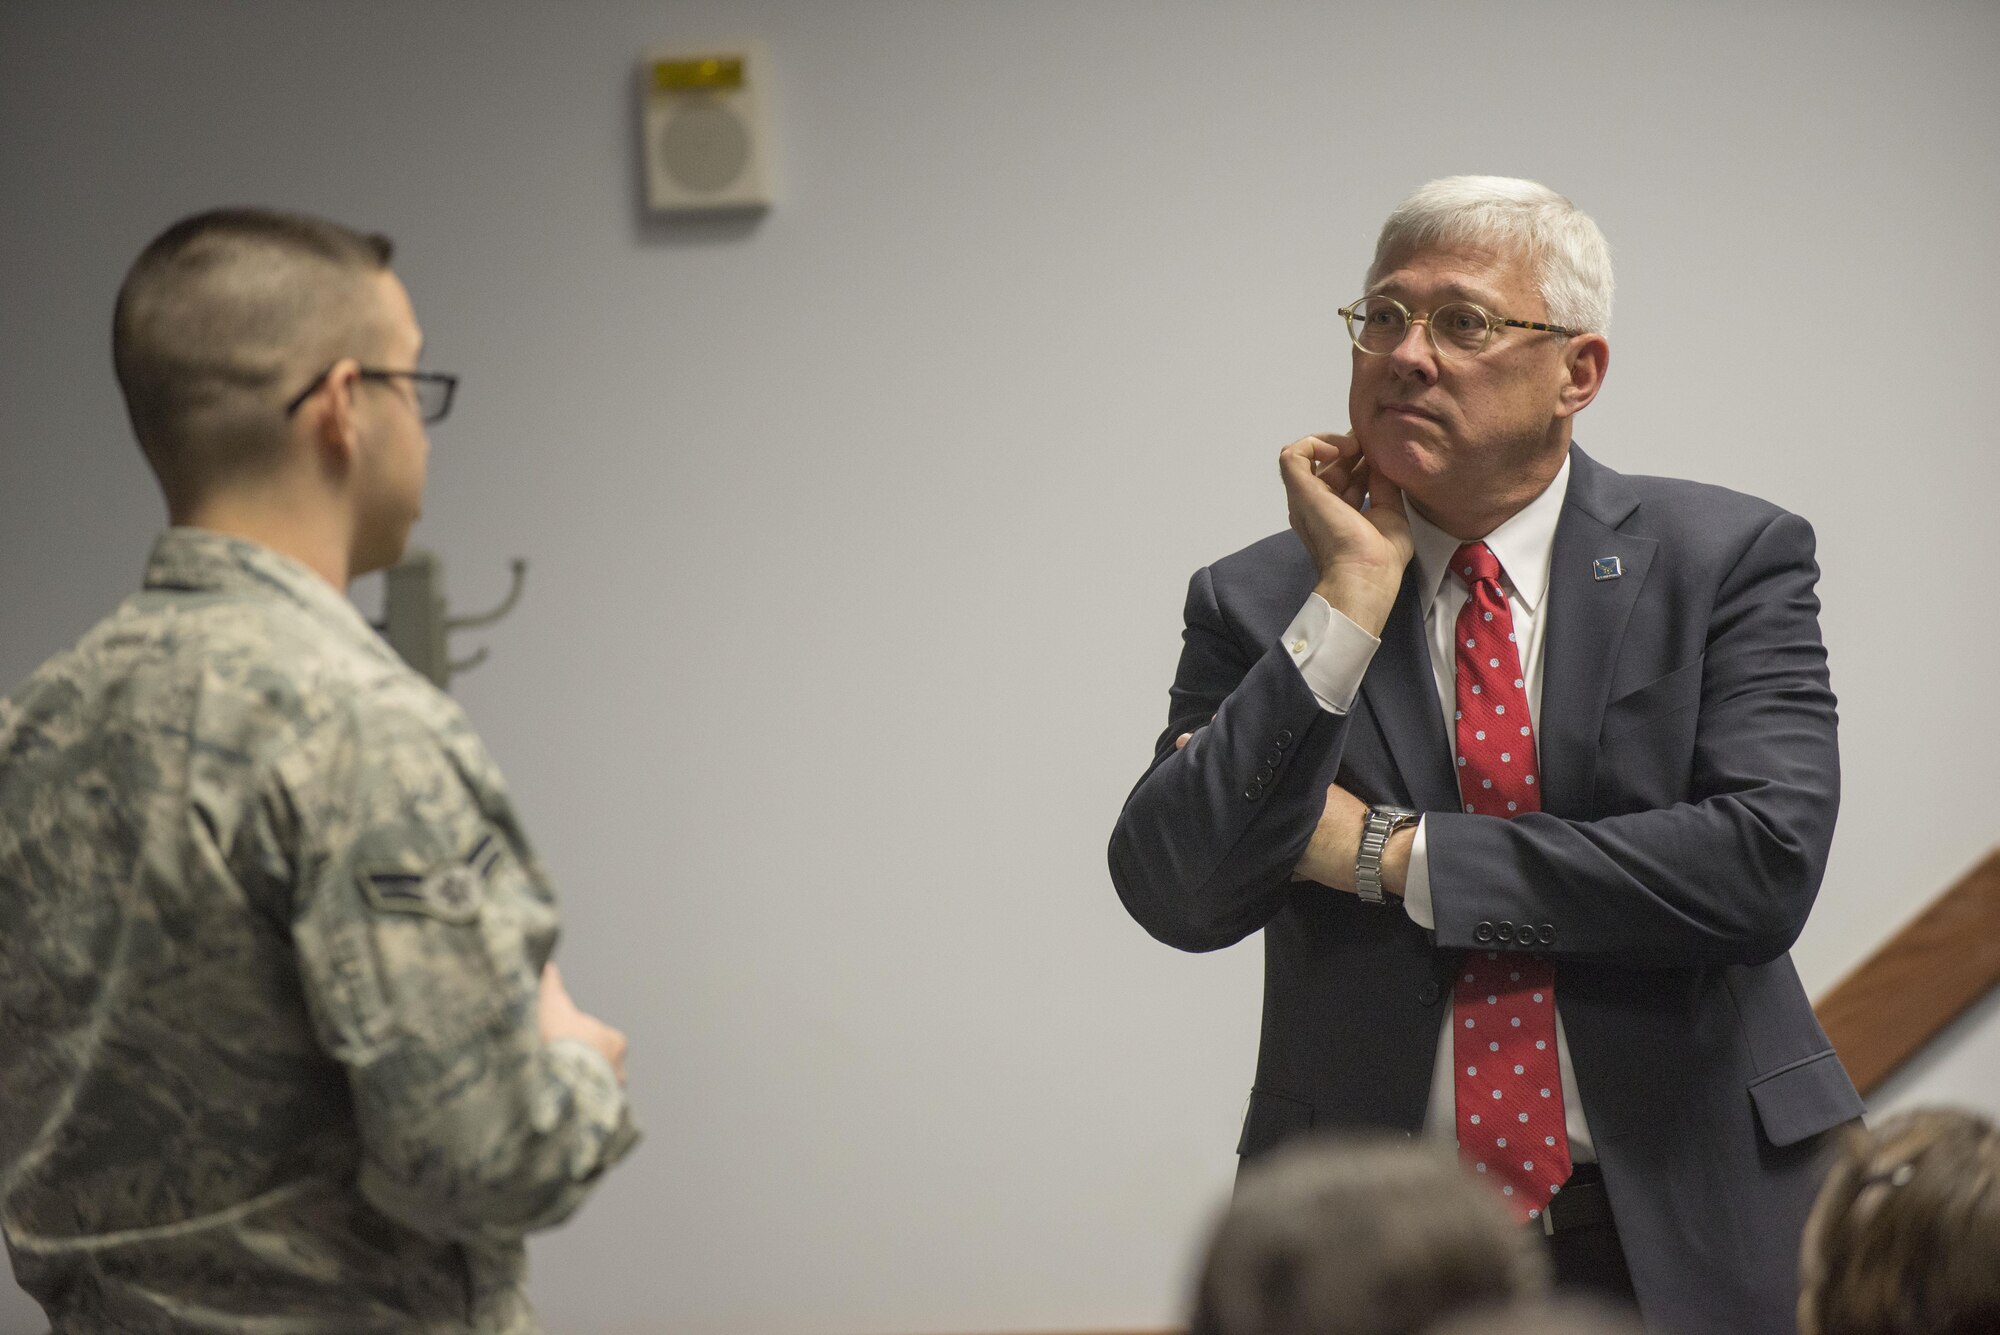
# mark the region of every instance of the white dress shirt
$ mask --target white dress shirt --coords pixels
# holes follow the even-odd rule
[[[1500,564],[1538,746],[1549,574],[1555,532],[1571,471],[1567,459],[1547,489],[1483,539]],[[1339,715],[1348,712],[1379,642],[1314,592],[1283,635],[1284,645],[1323,709]],[[1454,627],[1458,613],[1469,596],[1466,586],[1449,572],[1449,559],[1461,542],[1428,522],[1410,508],[1408,515],[1415,550],[1407,578],[1415,578],[1441,716],[1449,719],[1456,711]],[[1452,1013],[1445,1007],[1424,1129],[1428,1138],[1456,1140],[1456,1121]],[[1572,1162],[1591,1162],[1596,1158],[1581,1105],[1561,1016],[1561,994],[1557,996],[1557,1046]],[[1403,902],[1409,918],[1426,929],[1434,929],[1425,822],[1416,825]],[[1446,728],[1456,764],[1456,731]]]

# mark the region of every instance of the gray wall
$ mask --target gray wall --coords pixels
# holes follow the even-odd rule
[[[1697,476],[1768,496],[1816,523],[1848,790],[1829,878],[1796,959],[1818,993],[1994,842],[1996,720],[1976,690],[1996,645],[1988,604],[2000,267],[1993,261],[2000,12],[1987,3],[1736,5],[815,2],[137,3],[0,0],[0,671],[11,685],[131,588],[161,512],[126,430],[107,361],[108,308],[123,266],[166,221],[227,200],[311,209],[393,233],[437,366],[465,374],[460,410],[436,432],[424,542],[446,554],[454,600],[472,610],[499,598],[509,555],[532,560],[528,597],[460,686],[566,895],[565,969],[579,998],[631,1031],[632,1089],[651,1139],[569,1228],[535,1245],[535,1291],[554,1330],[822,1333],[1143,1326],[1173,1318],[1196,1225],[1225,1188],[1256,1037],[1259,947],[1178,956],[1125,919],[1102,868],[1103,840],[1163,718],[1188,572],[1283,525],[1275,451],[1296,434],[1343,426],[1347,349],[1332,309],[1355,294],[1380,216],[1429,176],[1483,170],[1544,178],[1599,217],[1621,276],[1610,381],[1578,438],[1616,468]],[[775,63],[782,203],[757,226],[660,227],[637,211],[634,64],[645,45],[741,34],[764,38]],[[1890,1095],[2000,1104],[2000,1014],[1986,1007]]]

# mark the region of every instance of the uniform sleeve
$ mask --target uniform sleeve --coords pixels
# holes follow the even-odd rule
[[[537,1010],[539,976],[557,937],[554,902],[497,786],[480,782],[488,761],[453,706],[418,696],[399,701],[396,689],[342,711],[284,757],[277,776],[302,838],[291,922],[304,989],[321,1044],[347,1071],[363,1152],[359,1188],[383,1212],[426,1235],[464,1241],[506,1241],[562,1221],[638,1139],[622,1089],[604,1056],[579,1041],[541,1042]]]

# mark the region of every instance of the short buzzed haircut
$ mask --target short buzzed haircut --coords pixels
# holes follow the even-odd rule
[[[387,334],[381,303],[369,280],[388,268],[393,243],[316,217],[254,208],[229,208],[200,213],[171,225],[141,252],[120,287],[113,322],[113,360],[135,434],[171,505],[195,499],[217,480],[253,473],[276,457],[276,446],[285,434],[284,402],[339,358],[378,355]]]
[[[1211,1239],[1196,1289],[1189,1335],[1417,1335],[1448,1315],[1544,1294],[1549,1273],[1538,1236],[1513,1221],[1495,1193],[1470,1177],[1447,1151],[1379,1136],[1300,1140],[1280,1148],[1245,1168],[1235,1195]]]

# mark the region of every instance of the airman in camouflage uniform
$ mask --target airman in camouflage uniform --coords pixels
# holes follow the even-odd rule
[[[0,1218],[17,1277],[62,1331],[311,1333],[535,1331],[523,1288],[525,1233],[562,1221],[636,1140],[613,1050],[538,1025],[558,925],[550,887],[516,818],[500,775],[456,705],[397,658],[323,574],[258,542],[197,527],[171,527],[156,543],[141,591],[0,705]]]

